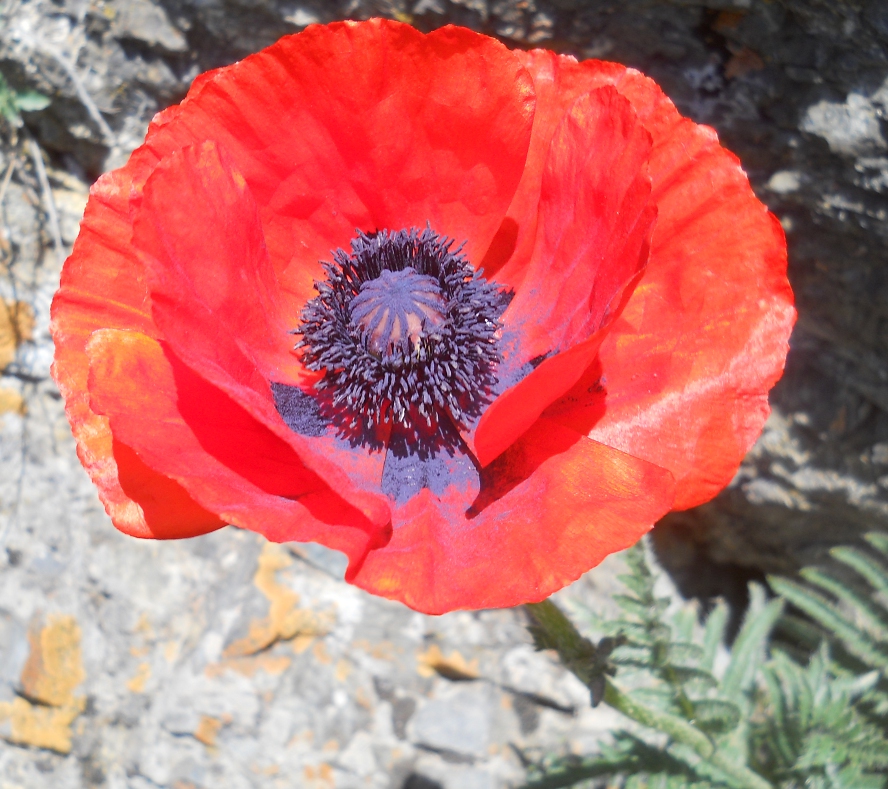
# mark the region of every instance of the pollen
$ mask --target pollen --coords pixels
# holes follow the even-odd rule
[[[325,373],[315,387],[327,397],[329,416],[349,431],[370,430],[387,422],[418,430],[437,425],[462,426],[475,417],[489,400],[496,383],[496,369],[501,360],[498,345],[502,327],[499,319],[512,294],[489,282],[472,266],[452,240],[427,229],[410,228],[396,231],[382,230],[372,234],[359,232],[351,244],[351,253],[336,249],[332,262],[322,263],[327,278],[314,284],[318,295],[307,303],[301,315],[301,325],[293,332],[300,337],[296,347],[308,369]]]

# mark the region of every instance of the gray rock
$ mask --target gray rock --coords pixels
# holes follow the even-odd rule
[[[19,679],[28,656],[29,650],[26,626],[9,612],[4,610],[0,609],[0,701],[10,701],[14,694],[14,689],[19,686]]]
[[[448,694],[446,698],[435,699],[424,704],[414,716],[410,724],[414,741],[419,745],[430,749],[468,757],[478,758],[484,755],[490,740],[492,719],[491,696],[487,687],[481,684],[474,684]]]
[[[119,5],[111,27],[114,36],[121,39],[134,39],[153,47],[158,46],[170,52],[187,52],[188,46],[185,36],[170,21],[164,9],[148,0],[128,0]]]
[[[808,107],[800,125],[800,129],[824,138],[833,152],[841,155],[856,157],[874,155],[884,150],[888,145],[883,137],[879,121],[879,108],[868,98],[858,93],[850,93],[844,103],[833,102],[822,100]]]

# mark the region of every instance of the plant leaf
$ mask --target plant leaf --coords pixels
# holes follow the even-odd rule
[[[702,729],[708,732],[719,734],[725,733],[736,728],[741,719],[741,712],[737,706],[728,701],[714,700],[702,700],[693,702],[695,718],[694,723]]]
[[[36,91],[26,91],[15,94],[13,99],[19,111],[31,112],[44,109],[51,104],[51,99],[47,96]]]
[[[769,577],[769,583],[775,591],[811,617],[842,643],[845,649],[872,667],[884,669],[888,668],[888,655],[875,647],[867,634],[845,620],[844,614],[830,601],[818,593],[790,580],[776,577]]]
[[[726,603],[720,600],[707,618],[705,628],[703,640],[702,655],[699,666],[704,670],[712,672],[718,650],[723,640],[728,620],[729,609]]]
[[[852,568],[870,584],[875,590],[888,595],[888,567],[859,549],[843,546],[831,549],[830,554],[839,561]]]
[[[731,659],[722,681],[722,693],[728,700],[739,702],[763,657],[766,642],[783,608],[783,601],[778,599],[765,604],[764,590],[758,584],[750,584],[750,604],[740,630],[732,648]]]

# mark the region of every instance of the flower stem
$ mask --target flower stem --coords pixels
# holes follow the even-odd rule
[[[602,650],[583,637],[561,610],[549,599],[540,602],[524,605],[532,621],[529,627],[538,648],[556,650],[563,664],[591,690],[593,706],[602,701],[636,722],[665,734],[673,740],[690,748],[701,758],[728,776],[742,789],[774,789],[772,784],[745,766],[734,762],[721,753],[708,735],[686,720],[666,712],[652,709],[639,703],[617,687],[607,675],[609,650]]]
[[[672,739],[689,747],[700,757],[732,778],[745,789],[774,789],[772,784],[743,765],[737,764],[725,757],[706,734],[693,725],[676,716],[649,708],[638,703],[616,686],[610,679],[606,679],[604,702],[636,722],[664,733]]]

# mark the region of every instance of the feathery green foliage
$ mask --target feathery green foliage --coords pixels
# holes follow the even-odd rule
[[[888,744],[882,731],[861,714],[854,704],[878,681],[878,672],[870,672],[859,677],[836,675],[825,642],[812,657],[806,669],[778,651],[762,671],[767,688],[767,716],[753,726],[752,737],[760,762],[759,769],[770,776],[776,786],[803,786],[812,789],[877,789],[886,785],[884,772],[888,766]]]
[[[554,648],[571,658],[568,667],[592,690],[593,702],[603,699],[637,724],[616,732],[597,755],[584,758],[549,758],[531,768],[526,789],[555,789],[572,786],[649,789],[878,789],[888,786],[888,731],[884,715],[888,709],[888,536],[867,536],[879,557],[855,548],[837,548],[832,554],[858,575],[870,593],[857,592],[831,574],[816,569],[802,572],[809,586],[781,579],[770,580],[781,596],[768,602],[763,587],[750,585],[750,605],[730,651],[723,643],[729,611],[720,602],[700,624],[695,606],[655,593],[656,579],[641,544],[625,553],[630,573],[620,577],[628,592],[615,598],[622,612],[616,620],[604,621],[589,612],[589,627],[602,637],[597,646],[581,636],[551,602],[529,607],[537,648]],[[809,658],[770,642],[778,620],[783,633],[799,633],[811,648],[820,642]],[[787,600],[818,624],[782,613]],[[558,621],[557,638],[546,624]]]
[[[862,706],[884,729],[888,729],[888,534],[872,533],[865,536],[873,550],[869,552],[857,547],[839,547],[830,551],[833,557],[848,568],[857,581],[854,588],[838,579],[834,574],[815,568],[802,570],[802,576],[809,583],[803,584],[782,578],[768,578],[774,590],[819,625],[818,635],[829,640],[835,662],[832,670],[849,672],[853,675],[862,675],[869,671],[877,671],[877,680],[873,687],[861,700]],[[787,623],[790,629],[799,629],[799,620],[791,617]]]

